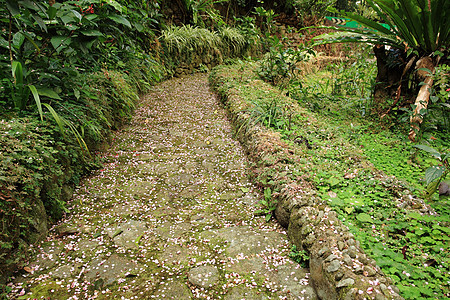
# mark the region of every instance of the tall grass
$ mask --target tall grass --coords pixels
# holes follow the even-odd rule
[[[227,52],[232,55],[234,54],[235,55],[243,52],[244,50],[248,45],[246,38],[242,35],[238,29],[230,27],[224,27],[220,29],[218,34],[221,40],[222,46],[223,48],[227,49]]]
[[[201,52],[206,49],[217,48],[220,44],[220,38],[218,34],[209,30],[204,28],[194,27],[190,25],[184,25],[180,27],[174,26],[169,27],[162,31],[160,38],[161,42],[166,46],[169,53],[174,55],[181,54],[186,51],[197,51]]]
[[[231,55],[238,55],[244,52],[249,45],[246,38],[238,29],[229,27],[223,27],[217,32],[213,32],[207,29],[196,27],[189,25],[184,25],[180,27],[172,26],[162,31],[160,38],[161,43],[165,46],[170,55],[179,55],[189,51],[203,52],[212,49],[220,48],[225,53]]]

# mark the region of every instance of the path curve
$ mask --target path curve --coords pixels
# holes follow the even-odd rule
[[[85,299],[317,299],[309,283],[308,270],[287,259],[290,249],[285,231],[275,223],[264,223],[264,217],[253,217],[259,197],[255,188],[246,177],[247,162],[242,148],[232,137],[231,126],[216,96],[209,88],[205,73],[166,81],[160,84],[142,100],[130,125],[117,133],[112,147],[104,154],[105,166],[83,182],[74,195],[70,212],[64,220],[52,228],[50,238],[33,248],[38,255],[14,281],[12,298]]]

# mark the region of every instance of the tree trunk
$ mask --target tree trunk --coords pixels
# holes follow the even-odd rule
[[[430,97],[430,91],[432,87],[433,83],[433,77],[437,63],[435,64],[432,58],[428,56],[422,58],[417,62],[416,69],[418,69],[417,74],[420,80],[424,83],[421,87],[415,101],[415,107],[414,112],[410,119],[411,129],[409,133],[409,137],[410,141],[414,142],[417,133],[423,120],[421,110],[427,108]],[[422,69],[427,69],[428,71]]]
[[[402,75],[404,66],[404,62],[401,55],[395,55],[394,51],[387,52],[387,51],[384,45],[375,45],[373,49],[377,63],[377,71],[376,84],[374,90],[373,101],[374,99],[373,111],[380,114],[386,106],[385,104],[386,100],[390,98],[392,99],[397,98],[398,87],[401,83]]]

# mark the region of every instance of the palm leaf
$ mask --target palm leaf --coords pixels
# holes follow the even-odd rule
[[[350,19],[355,21],[363,25],[368,28],[370,28],[385,34],[388,35],[393,35],[392,31],[388,29],[376,22],[362,16],[354,14],[355,13],[346,13],[345,16]]]
[[[313,38],[313,46],[322,44],[337,43],[346,43],[350,42],[359,43],[368,43],[388,45],[399,49],[403,49],[404,45],[397,39],[393,36],[384,36],[378,35],[373,32],[362,31],[358,31],[354,30],[350,31],[343,29],[331,27],[320,27],[323,28],[332,28],[338,30],[335,32],[321,35]]]
[[[391,18],[394,25],[394,32],[407,43],[409,47],[416,49],[418,44],[414,34],[411,33],[415,28],[410,28],[404,21],[405,16],[403,13],[402,9],[395,9],[395,6],[392,1],[384,0],[377,0],[377,3],[384,13],[385,13]]]
[[[339,28],[338,31],[351,32],[346,34],[340,33],[331,35],[327,34],[315,38],[316,43],[367,42],[388,45],[401,49],[409,48],[418,51],[423,55],[427,55],[442,47],[448,48],[450,44],[450,1],[446,0],[430,0],[430,10],[428,0],[367,0],[367,3],[373,8],[376,13],[390,28],[390,30],[377,23],[364,17],[351,13],[343,14],[348,18],[357,22],[365,27],[357,30],[346,28]]]

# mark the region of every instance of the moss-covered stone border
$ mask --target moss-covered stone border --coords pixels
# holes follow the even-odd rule
[[[224,67],[215,68],[210,76],[210,83],[219,94],[230,115],[234,127],[239,129],[237,136],[239,140],[243,145],[254,164],[253,173],[254,180],[258,185],[269,186],[278,192],[272,195],[277,202],[275,216],[280,224],[287,228],[289,238],[297,247],[308,252],[310,256],[310,269],[312,283],[320,299],[403,299],[398,293],[398,288],[393,285],[391,280],[385,276],[374,260],[367,256],[348,229],[338,218],[336,213],[317,196],[313,187],[305,182],[295,181],[286,176],[286,171],[294,164],[299,161],[298,148],[283,141],[278,133],[257,124],[247,126],[250,115],[245,111],[249,106],[249,101],[244,98],[250,93],[254,97],[269,97],[273,96],[274,87],[252,77],[243,65],[240,74],[234,73]],[[281,99],[295,107],[295,103],[287,97],[280,94]],[[310,118],[304,110],[305,119]],[[296,110],[302,113],[297,105]]]

